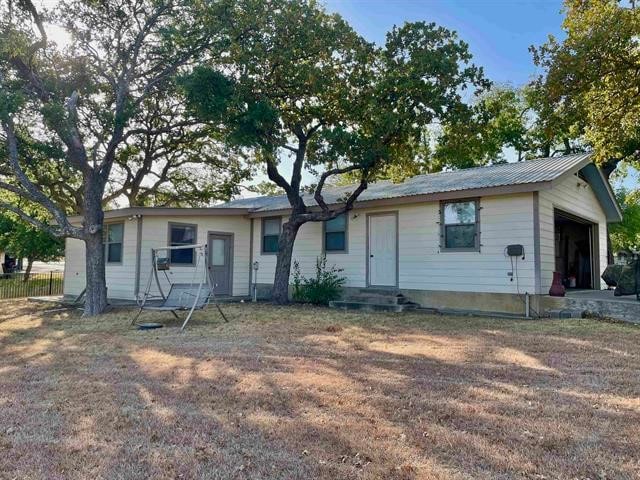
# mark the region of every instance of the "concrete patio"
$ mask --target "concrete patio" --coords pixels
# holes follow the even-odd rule
[[[544,310],[548,312],[563,310],[579,315],[583,314],[589,316],[616,319],[640,324],[640,304],[635,295],[623,296],[614,296],[613,290],[568,290],[565,297],[555,297],[545,296],[543,302]]]

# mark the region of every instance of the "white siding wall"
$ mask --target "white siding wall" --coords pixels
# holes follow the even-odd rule
[[[133,290],[135,274],[137,228],[137,220],[125,220],[111,221],[107,223],[123,223],[124,227],[123,234],[123,256],[121,264],[106,264],[106,280],[109,298],[133,298]],[[78,295],[85,289],[86,283],[85,258],[85,243],[79,240],[66,238],[65,255],[64,295]]]
[[[169,223],[197,224],[197,243],[206,244],[208,232],[221,232],[234,234],[233,257],[233,282],[232,291],[234,296],[248,295],[249,287],[249,259],[250,219],[238,216],[207,216],[205,217],[145,217],[143,224],[141,251],[140,292],[144,291],[151,273],[151,248],[166,246],[168,242],[168,233]],[[172,265],[167,274],[173,283],[187,283],[200,281],[203,273],[203,265],[199,263],[198,267]],[[163,283],[163,288],[169,288],[163,272],[159,272],[159,277]],[[152,281],[152,285],[155,292],[155,282]]]
[[[347,287],[366,287],[366,214],[383,211],[397,211],[399,216],[399,287],[403,289],[516,293],[516,281],[511,282],[507,273],[511,271],[510,259],[504,255],[504,248],[509,244],[517,243],[525,245],[526,260],[518,259],[519,292],[534,291],[533,206],[533,195],[529,193],[507,196],[485,197],[480,199],[481,252],[439,252],[439,202],[356,211],[349,214],[348,237],[348,253],[327,254],[328,264],[335,264],[344,269],[343,275],[347,277]],[[303,274],[312,276],[317,256],[321,255],[322,245],[322,223],[307,223],[300,229],[292,257],[300,263]],[[254,238],[254,258],[259,261],[258,283],[273,283],[276,256],[261,254],[261,219],[255,219]]]
[[[249,235],[250,221],[244,217],[234,216],[210,216],[206,217],[145,217],[143,221],[140,274],[140,291],[145,289],[151,270],[151,249],[168,245],[168,222],[197,224],[198,243],[207,243],[207,232],[212,231],[234,233],[233,260],[233,295],[247,295],[249,279]],[[106,266],[106,278],[109,298],[134,299],[136,267],[137,220],[125,220],[124,227],[123,264]],[[67,239],[65,253],[65,268],[64,291],[65,295],[78,295],[85,287],[85,260],[84,243],[74,239]],[[173,266],[168,273],[172,281],[183,282],[199,281],[202,273],[202,264],[198,268],[183,266]],[[164,280],[164,274],[160,271],[160,278]]]
[[[560,209],[590,221],[598,225],[599,243],[599,258],[600,270],[598,278],[607,266],[607,224],[605,215],[598,200],[589,185],[575,175],[570,175],[569,177],[556,185],[552,189],[539,192],[540,234],[541,268],[541,293],[546,293],[550,288],[555,267],[555,243],[554,220],[554,208]],[[601,285],[596,285],[597,289]]]
[[[384,211],[397,211],[399,221],[399,287],[403,289],[505,293],[534,292],[535,288],[533,211],[534,195],[530,193],[480,198],[481,252],[440,252],[439,202],[354,211],[348,215],[348,253],[327,254],[328,263],[341,266],[349,287],[366,287],[366,236],[367,214]],[[249,264],[250,220],[240,216],[209,216],[205,217],[144,217],[141,250],[140,290],[144,289],[151,271],[150,248],[165,246],[168,240],[168,223],[198,224],[198,243],[206,243],[208,231],[233,233],[233,295],[247,295],[249,291]],[[578,177],[572,176],[549,190],[539,192],[541,274],[541,294],[549,290],[555,263],[554,254],[553,208],[559,208],[599,224],[600,263],[603,270],[606,266],[606,222],[604,214],[590,187],[577,187]],[[125,219],[123,264],[107,266],[107,280],[110,298],[132,298],[134,290],[137,223]],[[322,253],[322,223],[307,223],[300,229],[292,257],[300,263],[303,275],[313,275],[316,258]],[[69,238],[66,243],[65,294],[76,295],[85,287],[84,243]],[[253,258],[261,263],[256,281],[261,284],[272,284],[277,256],[261,253],[261,218],[254,220]],[[523,244],[527,258],[517,260],[518,288],[507,272],[512,272],[510,259],[503,253],[508,244]],[[168,272],[174,282],[191,282],[194,278],[194,267],[174,266]]]

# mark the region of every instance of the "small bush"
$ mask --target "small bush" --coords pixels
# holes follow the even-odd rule
[[[298,302],[315,304],[316,305],[328,305],[330,301],[336,300],[340,298],[342,288],[347,279],[339,274],[344,270],[335,266],[327,267],[326,255],[316,259],[316,273],[314,278],[306,278],[301,273],[298,261],[294,261],[293,299]]]

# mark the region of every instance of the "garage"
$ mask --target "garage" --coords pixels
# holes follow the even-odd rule
[[[555,268],[561,275],[563,285],[569,289],[593,289],[597,283],[594,276],[598,270],[594,265],[594,252],[598,252],[597,237],[597,226],[589,221],[563,211],[555,209],[554,214],[555,240]]]

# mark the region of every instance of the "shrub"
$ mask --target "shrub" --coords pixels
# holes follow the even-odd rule
[[[316,272],[314,278],[306,278],[301,273],[299,264],[296,260],[293,267],[294,271],[293,288],[293,299],[298,302],[309,303],[317,305],[328,305],[330,301],[336,300],[340,298],[342,288],[347,279],[339,274],[344,270],[335,266],[327,267],[327,261],[325,255],[316,259]]]

